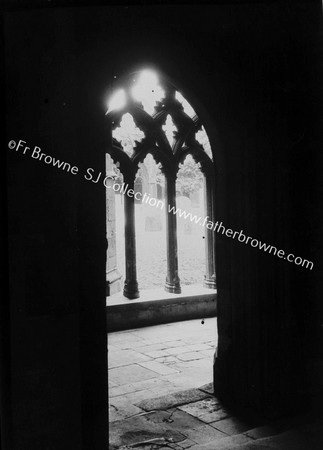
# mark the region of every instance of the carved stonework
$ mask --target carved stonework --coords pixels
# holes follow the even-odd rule
[[[136,125],[132,116],[128,112],[122,116],[120,126],[113,130],[112,135],[113,138],[120,142],[123,149],[128,155],[130,157],[133,155],[134,149],[136,146],[136,142],[141,142],[145,136],[144,132],[139,129]]]

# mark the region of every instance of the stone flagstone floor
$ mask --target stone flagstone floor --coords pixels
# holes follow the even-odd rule
[[[213,360],[217,338],[216,317],[203,320],[193,320],[110,333],[108,337],[109,406],[109,421],[111,422],[129,417],[142,411],[135,405],[140,401],[191,388],[197,388],[212,381]]]
[[[232,411],[222,405],[212,394],[212,379],[213,359],[217,336],[216,329],[216,319],[197,320],[130,330],[108,334],[109,390],[109,450],[181,450],[185,449],[200,450],[321,450],[323,446],[323,415],[321,403],[316,412],[304,412],[291,418],[279,418],[271,421],[252,411]]]

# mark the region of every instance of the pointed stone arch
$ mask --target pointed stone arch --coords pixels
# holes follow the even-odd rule
[[[136,174],[147,155],[151,154],[157,163],[161,164],[165,180],[166,228],[167,250],[167,268],[165,290],[171,293],[180,293],[181,289],[178,271],[176,201],[176,179],[180,164],[189,154],[199,163],[205,179],[205,197],[204,201],[206,214],[209,221],[215,220],[214,195],[214,168],[213,155],[206,131],[201,120],[196,111],[185,98],[166,77],[159,77],[157,73],[147,70],[134,73],[124,80],[120,97],[121,103],[112,102],[106,115],[111,132],[111,147],[107,152],[119,160],[129,189],[135,191]],[[126,253],[126,275],[124,295],[129,298],[135,298],[139,296],[136,267],[134,204],[136,200],[132,197],[125,195],[128,232],[128,241]],[[214,232],[206,228],[206,270],[203,286],[216,289],[215,262],[215,243]]]

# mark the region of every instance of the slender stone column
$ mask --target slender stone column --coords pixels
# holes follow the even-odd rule
[[[167,272],[165,288],[165,292],[176,293],[181,293],[180,280],[178,276],[178,266],[177,243],[176,216],[173,212],[168,212],[173,206],[176,210],[176,193],[175,178],[168,176],[166,179],[167,188],[166,189],[166,212],[167,256]]]
[[[136,266],[136,250],[135,227],[135,202],[133,196],[128,196],[126,192],[124,192],[124,202],[125,224],[125,247],[126,275],[123,294],[126,297],[130,299],[134,299],[139,297]],[[127,191],[130,189],[134,189],[134,180],[128,182]]]
[[[107,248],[106,271],[106,295],[110,296],[117,292],[121,291],[121,275],[118,270],[117,266],[116,243],[116,222],[115,199],[115,193],[112,188],[114,182],[113,175],[114,175],[113,168],[113,161],[110,155],[106,153],[106,174],[110,176],[105,180],[106,190],[106,201],[107,231],[106,229],[107,237]]]
[[[205,243],[206,265],[206,272],[204,278],[204,287],[211,289],[216,289],[216,278],[215,249],[215,230],[207,228],[207,221],[205,227]],[[206,216],[208,216],[208,220],[214,222],[215,216],[214,211],[213,190],[213,186],[212,182],[208,177],[204,177],[204,188],[205,192],[204,196],[205,208]]]

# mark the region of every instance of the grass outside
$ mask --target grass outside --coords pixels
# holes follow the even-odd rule
[[[161,231],[142,232],[136,236],[137,260],[137,277],[139,285],[139,289],[147,289],[155,287],[162,287],[165,283],[167,270],[166,255],[166,239],[165,232]],[[205,270],[205,242],[202,235],[179,234],[178,239],[178,260],[179,276],[181,285],[202,284],[203,282]],[[124,276],[124,269],[125,265],[123,239],[120,239],[121,243],[117,241],[118,269]]]

